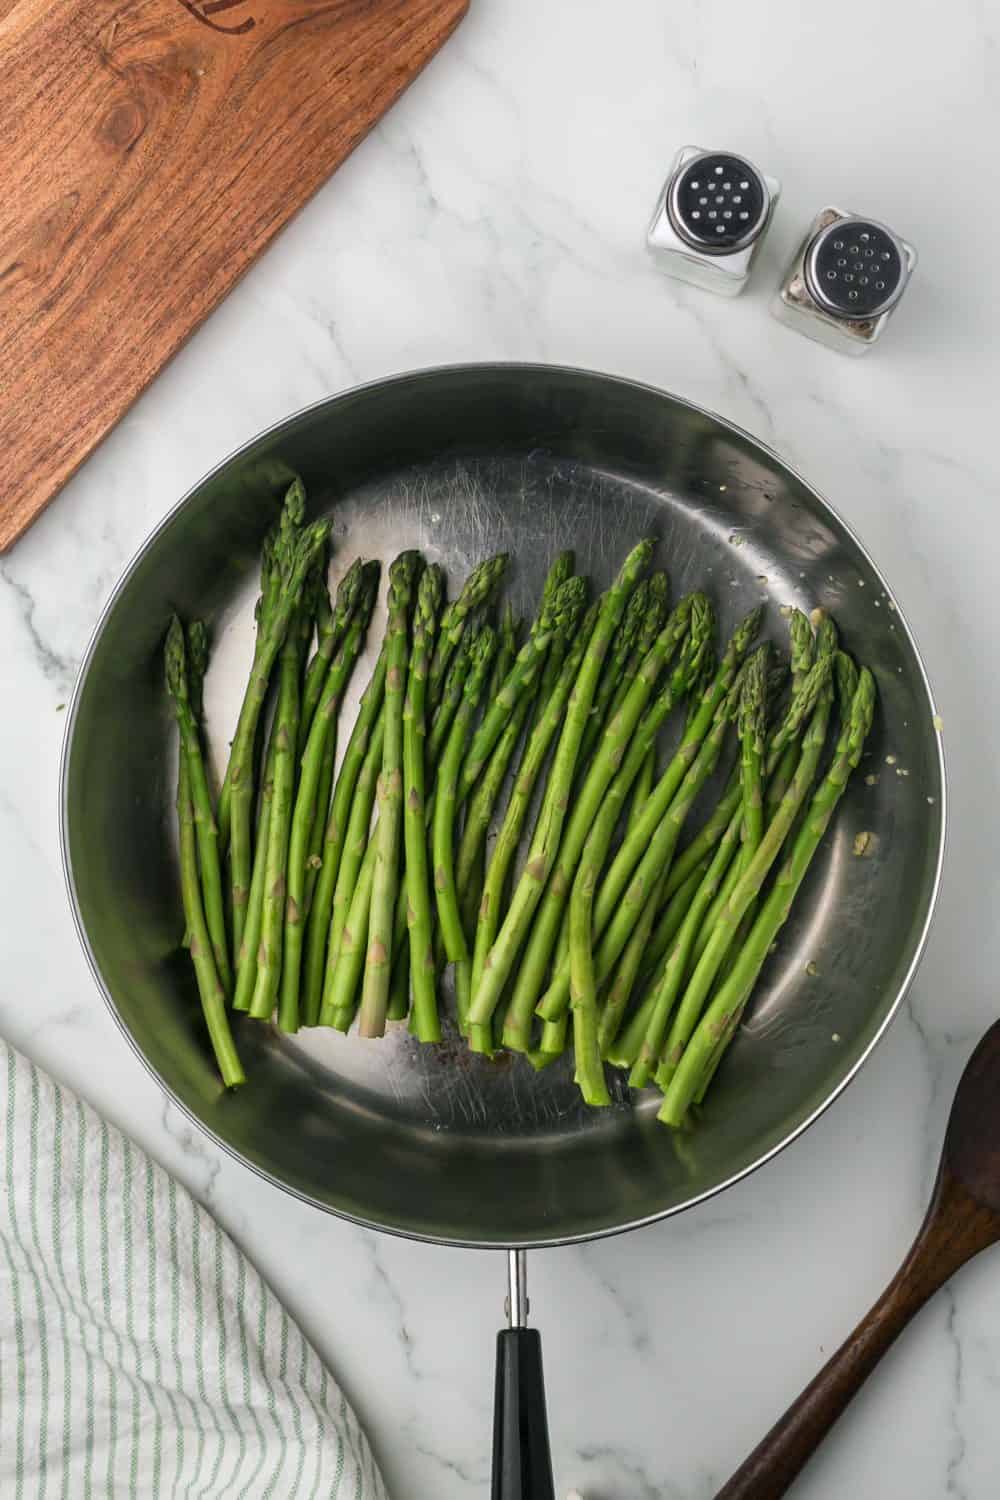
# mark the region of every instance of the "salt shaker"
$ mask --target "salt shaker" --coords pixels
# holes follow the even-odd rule
[[[780,193],[779,181],[760,172],[750,161],[733,153],[708,151],[688,145],[678,152],[661,192],[647,234],[647,247],[659,266],[668,275],[725,296],[737,296],[745,287]]]
[[[785,324],[831,348],[854,355],[865,353],[878,339],[905,290],[917,260],[915,249],[882,223],[828,206],[817,215],[786,273],[772,307],[773,314]]]

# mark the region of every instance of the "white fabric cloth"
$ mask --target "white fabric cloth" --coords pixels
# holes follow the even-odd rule
[[[7,1500],[110,1500],[118,1497],[196,1500],[387,1500],[369,1446],[342,1394],[299,1329],[233,1242],[185,1190],[92,1110],[0,1040],[0,1186],[0,1494]]]

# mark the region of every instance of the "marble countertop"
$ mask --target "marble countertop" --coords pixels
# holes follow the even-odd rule
[[[939,913],[921,973],[891,1030],[850,1090],[807,1135],[756,1176],[679,1219],[612,1241],[530,1257],[532,1303],[544,1339],[558,1485],[594,1500],[708,1497],[864,1311],[898,1263],[924,1212],[951,1092],[973,1043],[998,1012],[1000,878],[996,871],[1000,689],[984,665],[997,640],[1000,477],[987,397],[1000,383],[997,304],[978,245],[1000,232],[994,165],[984,143],[1000,132],[1000,20],[979,0],[891,0],[830,19],[795,0],[735,7],[726,0],[632,0],[618,8],[573,0],[475,0],[445,51],[185,349],[24,540],[0,562],[0,637],[4,641],[7,708],[0,743],[0,872],[4,916],[0,1030],[121,1125],[189,1185],[256,1260],[329,1360],[367,1426],[395,1496],[473,1500],[488,1484],[493,1335],[503,1316],[502,1258],[380,1239],[288,1199],[212,1148],[151,1084],[108,1016],[83,960],[67,909],[58,850],[56,788],[64,708],[94,620],[125,561],[176,498],[234,446],[304,403],[392,371],[458,360],[529,358],[607,369],[669,388],[734,420],[773,445],[835,502],[883,566],[922,644],[944,718],[951,787],[951,840]],[[812,1500],[895,1494],[921,1500],[992,1497],[1000,1464],[1000,1259],[994,1252],[939,1295],[886,1361],[794,1492]],[[729,303],[662,278],[644,255],[644,227],[673,151],[688,140],[740,149],[783,180],[783,201],[749,293]],[[776,324],[767,307],[782,266],[816,209],[830,201],[886,219],[919,248],[920,269],[882,344],[864,361],[845,360]]]

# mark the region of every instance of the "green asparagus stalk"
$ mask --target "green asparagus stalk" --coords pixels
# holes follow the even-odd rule
[[[514,663],[518,651],[517,634],[517,625],[512,604],[507,601],[502,612],[498,637],[498,645],[493,661],[485,701],[490,704]]]
[[[550,683],[543,682],[537,719],[529,735],[523,758],[515,779],[506,811],[487,870],[477,926],[472,981],[473,996],[478,992],[486,959],[499,930],[507,881],[531,805],[535,789],[553,740],[562,727],[566,707],[597,620],[599,603],[595,602],[582,622],[579,632],[568,636],[568,648],[558,673]]]
[[[273,799],[275,759],[277,748],[277,726],[271,729],[264,761],[259,798],[259,813],[250,892],[241,946],[238,956],[233,1008],[242,1012],[249,1011],[255,987],[264,903],[267,857]]]
[[[706,913],[730,867],[739,872],[739,839],[743,810],[737,809],[694,896],[661,974],[657,976],[651,990],[652,1001],[647,1010],[647,1021],[633,1054],[627,1060],[631,1069],[630,1084],[636,1088],[643,1087],[657,1064],[667,1025],[689,969],[694,943],[702,927]]]
[[[271,800],[264,874],[264,889],[254,988],[248,1013],[256,1019],[268,1020],[272,1014],[279,994],[287,888],[287,862],[294,798],[303,639],[295,621],[287,631],[280,655],[278,695],[272,731],[275,743]],[[233,824],[235,833],[237,810],[234,785]]]
[[[232,989],[232,973],[228,954],[221,868],[218,844],[218,835],[202,749],[199,726],[190,699],[188,654],[182,625],[175,614],[168,629],[165,651],[167,685],[177,719],[182,756],[188,763],[188,794],[190,798],[200,866],[203,910],[211,941],[215,969],[224,994],[228,996]],[[198,626],[196,653],[200,659],[204,644],[200,633],[203,627]],[[200,701],[201,689],[199,676],[197,694]]]
[[[455,817],[460,795],[461,768],[466,754],[469,728],[482,695],[490,662],[496,647],[495,634],[484,626],[475,640],[470,668],[464,690],[463,711],[456,716],[438,771],[433,819],[433,866],[437,912],[447,958],[452,962],[466,962],[469,956],[463,928],[454,872],[454,833]],[[462,1031],[466,1029],[468,1017],[459,997],[459,1021]]]
[[[638,639],[626,663],[620,679],[611,699],[608,716],[613,716],[621,706],[635,676],[668,619],[670,584],[665,572],[656,572],[648,579],[647,604]]]
[[[632,831],[652,790],[656,771],[656,758],[655,747],[651,747],[643,762],[633,788],[626,828],[626,833]]]
[[[521,698],[533,688],[543,667],[546,652],[554,634],[563,628],[567,615],[578,612],[587,591],[583,578],[574,577],[566,581],[544,605],[536,623],[520,650],[506,678],[489,704],[469,746],[461,772],[460,796],[466,797],[477,782],[498,739]]]
[[[458,890],[462,920],[471,957],[456,964],[455,981],[462,1012],[466,1014],[471,1004],[474,966],[473,958],[477,932],[477,917],[483,898],[486,872],[485,849],[489,826],[500,801],[504,784],[533,702],[532,697],[526,697],[518,704],[496,746],[483,776],[470,801],[456,859],[456,885]],[[498,1007],[492,1027],[468,1027],[468,1037],[471,1050],[490,1054],[494,1051]]]
[[[328,746],[335,744],[337,716],[354,667],[364,643],[378,590],[378,570],[359,571],[352,615],[341,643],[326,672],[301,758],[301,772],[291,820],[286,878],[286,901],[278,1025],[284,1032],[297,1032],[300,1019],[300,989],[305,921],[305,898],[310,838],[319,812],[325,824],[326,806],[318,807],[317,798]]]
[[[790,642],[792,689],[793,695],[799,690],[814,661],[814,642],[813,629],[808,618],[801,610],[791,610],[788,620]],[[800,751],[796,742],[787,746],[776,769],[769,782],[766,794],[766,817],[770,817],[780,802],[791,780]]]
[[[710,728],[698,747],[679,787],[612,914],[609,909],[596,955],[594,951],[594,904],[597,877],[587,860],[582,861],[570,900],[570,978],[577,1081],[586,1103],[605,1103],[607,1093],[598,1038],[597,991],[615,965],[652,894],[660,890],[683,824],[697,795],[716,766],[727,728],[740,697],[740,673],[738,669],[731,686],[716,708]]]
[[[287,491],[278,521],[265,536],[262,548],[260,576],[260,593],[254,610],[255,628],[254,661],[259,657],[280,594],[282,570],[295,536],[302,525],[305,506],[305,491],[297,481]],[[230,786],[228,780],[224,780],[218,800],[216,816],[222,853],[228,846],[230,827]],[[253,679],[246,688],[249,694]]]
[[[669,620],[669,581],[665,572],[655,572],[646,582],[645,609],[641,619],[638,637],[617,675],[617,682],[611,682],[610,696],[590,722],[588,729],[593,738],[586,757],[581,754],[578,778],[582,778],[588,768],[593,745],[609,722],[615,717],[622,706],[639,670]],[[601,684],[606,694],[609,690],[607,674],[602,674]],[[611,677],[616,675],[612,668]]]
[[[656,924],[651,934],[640,975],[640,980],[645,981],[655,975],[661,961],[672,947],[703,879],[712,863],[706,859],[691,872],[687,879],[661,907]]]
[[[583,579],[572,579],[573,553],[567,551],[559,555],[547,574],[540,608],[530,632],[535,639],[554,625],[546,647],[540,677],[534,692],[526,694],[512,713],[490,757],[485,775],[471,797],[456,865],[456,880],[462,904],[463,920],[467,933],[473,931],[485,881],[484,850],[490,822],[526,721],[529,725],[529,735],[558,681],[567,639],[581,616],[586,599],[587,586]],[[488,702],[494,697],[499,684],[491,690]],[[574,584],[571,590],[562,589],[566,583]]]
[[[587,866],[595,881],[603,868],[623,807],[663,723],[688,691],[692,679],[697,675],[699,659],[711,640],[711,617],[704,633],[698,623],[686,641],[681,656],[660,694],[639,723],[623,763],[608,788],[586,838],[578,869]],[[569,1005],[569,911],[565,911],[559,949],[554,963],[555,979],[536,1009],[546,1024],[540,1050],[547,1052],[565,1036],[565,1022]],[[543,972],[528,968],[533,956],[529,945],[505,1029],[505,1042],[514,1050],[523,1050],[529,1043],[532,1019],[529,1006],[540,987]]]
[[[578,775],[583,772],[602,732],[606,715],[637,643],[650,606],[650,579],[643,579],[637,586],[629,601],[618,629],[611,643],[606,664],[598,680],[587,724],[581,742],[578,763]]]
[[[299,608],[303,589],[317,558],[325,547],[329,531],[329,522],[317,522],[305,528],[295,540],[282,571],[282,582],[278,598],[259,644],[232,745],[224,784],[229,786],[230,826],[230,878],[234,953],[239,951],[249,892],[252,858],[251,816],[253,791],[252,778],[254,745],[260,713],[264,703],[272,669]]]
[[[733,634],[716,675],[705,690],[678,747],[631,831],[627,833],[598,890],[595,885],[607,850],[599,817],[591,836],[595,843],[585,859],[588,868],[580,886],[578,932],[591,919],[585,908],[595,902],[592,919],[593,930],[599,937],[624,898],[637,865],[654,845],[658,849],[667,842],[671,825],[667,824],[664,838],[658,845],[656,838],[678,793],[695,763],[721,709],[728,708],[734,684],[760,625],[762,612],[758,607],[748,615]],[[537,1011],[546,1021],[558,1021],[569,1003],[570,982],[569,961],[558,962],[556,974]],[[713,742],[716,757],[722,741],[718,734]]]
[[[359,1027],[361,1036],[376,1037],[384,1034],[391,968],[393,922],[399,878],[403,809],[402,770],[403,712],[409,655],[409,619],[415,584],[422,562],[417,552],[403,553],[390,567],[386,642],[387,664],[383,761],[377,792],[378,820],[374,836],[375,858]]]
[[[535,1006],[543,987],[545,972],[559,936],[560,926],[583,850],[597,822],[601,822],[605,854],[613,831],[601,809],[606,790],[617,777],[618,790],[624,790],[626,778],[621,771],[624,756],[632,785],[664,719],[688,683],[695,655],[709,645],[715,618],[703,595],[688,595],[675,609],[642,663],[623,702],[608,723],[567,822],[559,847],[558,855],[535,918],[521,964],[505,1026],[504,1041],[515,1050],[527,1050]],[[691,643],[682,655],[676,681],[670,681],[669,696],[647,720],[642,718],[662,672],[685,642]],[[636,739],[643,745],[641,752],[635,748]]]
[[[558,554],[551,564],[542,589],[542,605],[548,602],[564,582],[574,575],[574,552],[570,550],[564,550]]]
[[[464,684],[469,668],[472,636],[465,635],[450,663],[445,679],[439,702],[432,715],[426,746],[427,780],[430,781],[442,752],[455,717],[461,704]]]
[[[323,861],[323,851],[333,788],[337,754],[337,734],[330,734],[325,746],[316,799],[316,810],[310,836],[306,868],[306,880],[304,910],[307,921],[310,912]],[[379,563],[373,561],[364,565],[363,575],[367,580],[367,586],[377,591],[381,569]],[[313,1013],[318,1017],[318,1009]],[[315,1018],[311,1024],[316,1024]]]
[[[462,706],[464,685],[468,675],[475,635],[466,628],[447,672],[442,699],[432,719],[429,733],[425,741],[425,823],[429,838],[432,824],[436,770],[454,721]],[[404,866],[400,879],[393,924],[393,962],[409,948],[408,923],[407,874]],[[440,935],[435,927],[436,961],[439,968],[444,962],[443,952],[440,948]]]
[[[687,971],[693,946],[710,903],[728,866],[738,874],[755,854],[763,836],[763,766],[767,713],[767,683],[768,649],[765,644],[751,655],[744,678],[739,705],[742,801],[698,891],[667,963],[640,1052],[631,1070],[629,1082],[634,1089],[645,1087],[657,1066],[669,1018],[680,993]],[[740,858],[732,858],[741,826],[744,833]]]
[[[334,655],[344,638],[357,604],[370,585],[371,569],[369,565],[366,582],[365,566],[360,559],[355,559],[340,582],[332,608],[325,581],[321,579],[317,594],[316,618],[317,648],[307,667],[303,684],[299,750],[302,754]]]
[[[597,1043],[601,1059],[606,1058],[608,1050],[613,1044],[630,1001],[635,984],[644,961],[664,882],[661,878],[648,897],[635,927],[612,974],[611,981],[605,993],[598,1023]]]
[[[761,843],[764,829],[764,762],[768,709],[767,684],[770,647],[766,643],[751,654],[739,706],[739,732],[741,751],[741,779],[743,822],[743,864],[747,865]]]
[[[836,628],[827,616],[822,615],[813,649],[814,665],[801,676],[785,721],[768,741],[766,817],[770,820],[788,788],[800,753],[800,738],[806,717],[814,708],[820,693],[828,688],[837,640]],[[688,962],[689,969],[699,960],[718,919],[745,867],[745,842],[740,858],[732,863],[705,915]],[[740,807],[734,815],[737,825],[743,827],[741,788]],[[741,927],[747,927],[752,919],[752,906],[741,920]],[[742,936],[738,928],[732,944]]]
[[[182,902],[189,939],[189,949],[194,967],[202,1008],[214,1054],[225,1086],[232,1087],[245,1082],[245,1076],[232,1035],[226,1010],[226,997],[217,970],[203,904],[202,885],[198,867],[199,855],[191,781],[191,759],[182,749],[179,758],[177,801]],[[178,671],[186,678],[185,698],[199,703],[201,694],[201,666],[197,664],[189,676],[183,654],[178,665],[179,648],[175,633],[169,649],[175,659],[168,670],[176,685]],[[197,658],[200,654],[200,645],[191,653]]]
[[[347,1032],[355,1014],[357,989],[363,967],[374,867],[374,846],[369,840],[369,830],[383,754],[385,717],[383,701],[379,706],[352,798],[335,887],[329,936],[327,943],[320,1023]]]
[[[830,714],[832,696],[827,688],[820,698],[805,734],[797,767],[789,788],[769,824],[756,854],[741,873],[725,905],[716,919],[704,948],[685,989],[671,1029],[663,1059],[656,1073],[657,1083],[666,1090],[702,1012],[714,981],[744,914],[756,898],[789,833],[810,789],[823,750]]]
[[[403,711],[404,835],[409,931],[408,965],[413,994],[414,1032],[422,1042],[438,1042],[441,1036],[432,941],[432,903],[428,865],[425,797],[426,687],[428,666],[433,652],[444,585],[442,569],[432,564],[421,577],[417,596],[407,690]],[[393,981],[395,1010],[403,1008],[398,997],[407,994],[401,979],[398,986]],[[407,962],[404,958],[399,968],[405,978]]]
[[[864,669],[860,675],[828,772],[814,792],[807,813],[774,884],[726,981],[719,987],[675,1066],[658,1117],[673,1127],[681,1125],[710,1065],[717,1062],[718,1042],[732,1035],[771,947],[785,921],[811,862],[822,840],[852,771],[859,763],[874,714],[875,686],[871,673]],[[799,765],[807,757],[805,743]]]
[[[479,1025],[489,1024],[526,935],[556,857],[581,741],[608,648],[633,590],[652,553],[652,543],[645,540],[628,557],[612,587],[606,592],[567,706],[566,719],[554,757],[543,807],[530,846],[528,859],[495,942],[484,963],[480,984],[472,1003],[469,1020]]]
[[[738,777],[733,776],[727,790],[704,826],[673,863],[664,894],[669,899],[703,859],[711,855],[734,815],[740,808],[742,795]],[[767,771],[770,780],[780,763],[782,753],[800,734],[820,694],[828,686],[832,660],[820,658],[808,673],[795,693],[784,721],[769,737]]]
[[[465,633],[470,615],[494,596],[507,571],[509,560],[509,554],[499,553],[479,564],[468,577],[457,599],[446,608],[440,622],[438,637],[428,674],[427,687],[427,703],[432,714],[437,710],[442,699],[447,672],[453,656]]]
[[[287,489],[278,521],[263,541],[261,569],[261,591],[255,609],[254,668],[263,658],[268,680],[277,655],[272,653],[274,617],[282,596],[282,585],[302,530],[305,513],[305,489],[297,479]],[[219,794],[217,813],[221,850],[228,849],[231,830],[231,797],[233,781],[253,774],[253,757],[262,701],[259,681],[252,670],[245,692],[227,768]],[[240,743],[235,771],[231,771],[233,756],[243,724],[244,740],[249,740],[249,765],[244,764],[248,752],[246,742]],[[297,609],[297,602],[286,618],[284,629]],[[253,734],[249,733],[249,719],[253,720]]]

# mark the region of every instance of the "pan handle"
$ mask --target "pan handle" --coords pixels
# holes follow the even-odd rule
[[[555,1500],[548,1432],[540,1337],[537,1330],[527,1328],[528,1307],[525,1252],[509,1251],[508,1327],[498,1332],[497,1345],[491,1500]]]

